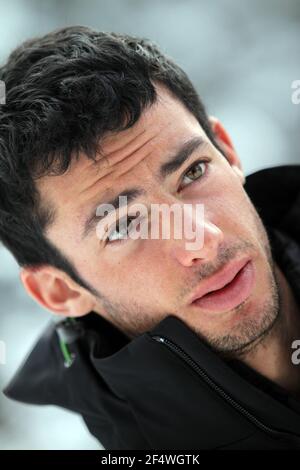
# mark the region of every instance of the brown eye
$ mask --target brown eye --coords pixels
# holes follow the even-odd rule
[[[189,184],[203,176],[206,170],[206,162],[200,161],[193,165],[184,175],[182,182],[187,183],[183,186],[189,185]],[[184,181],[186,177],[189,180]]]

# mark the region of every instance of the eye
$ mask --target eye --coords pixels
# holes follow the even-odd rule
[[[128,216],[126,219],[126,217],[121,219],[116,222],[116,227],[110,232],[106,238],[105,242],[108,243],[113,243],[125,241],[128,239],[131,225],[133,220],[135,220],[139,218],[138,216]],[[136,222],[135,224],[134,223],[135,227],[137,226]]]
[[[206,166],[207,162],[205,161],[199,161],[195,163],[184,173],[184,176],[182,182],[188,183],[184,185],[183,186],[183,187],[187,186],[202,177],[206,171]],[[182,188],[182,184],[180,188],[181,190]]]

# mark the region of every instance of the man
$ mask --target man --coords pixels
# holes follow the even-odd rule
[[[192,84],[184,72],[149,41],[124,35],[97,32],[85,27],[76,26],[55,31],[43,37],[28,41],[13,52],[1,70],[0,79],[6,83],[6,105],[1,108],[0,172],[1,182],[1,240],[21,265],[20,278],[28,294],[62,320],[47,328],[4,393],[11,398],[29,403],[54,404],[81,413],[90,431],[106,449],[267,449],[300,448],[300,367],[295,359],[295,347],[300,336],[299,290],[300,286],[300,167],[284,166],[261,171],[245,178],[240,160],[228,134],[219,120],[208,116]],[[187,247],[187,235],[175,238],[173,222],[169,237],[129,237],[122,220],[124,210],[141,225],[144,220],[131,212],[134,203],[139,203],[148,210],[154,204],[177,205],[197,233],[203,233],[202,243],[192,249]],[[117,223],[113,224],[109,212],[99,214],[96,209],[106,204],[116,209]],[[194,209],[199,204],[205,209],[199,220]],[[119,195],[126,196],[127,207],[118,205]],[[146,232],[156,220],[149,219]]]

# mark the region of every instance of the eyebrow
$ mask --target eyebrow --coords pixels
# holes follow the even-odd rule
[[[175,155],[173,155],[159,167],[159,171],[155,175],[158,180],[162,182],[166,177],[176,172],[192,155],[194,151],[207,144],[207,143],[201,136],[197,136],[190,139],[186,142],[176,151]],[[119,197],[124,196],[127,198],[127,205],[147,193],[142,187],[135,187],[123,191],[109,201],[105,202],[98,202],[93,208],[83,225],[83,228],[81,236],[81,241],[88,237],[90,233],[94,230],[99,221],[108,216],[110,210],[105,210],[106,214],[102,216],[96,214],[97,207],[102,204],[114,206],[112,207],[115,208],[124,206],[124,202],[120,204]]]

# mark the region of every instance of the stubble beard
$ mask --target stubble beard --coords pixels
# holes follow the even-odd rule
[[[226,359],[241,358],[253,351],[273,334],[275,334],[283,321],[282,312],[282,298],[280,288],[279,280],[277,276],[269,238],[266,230],[261,219],[252,205],[252,211],[257,229],[259,235],[263,241],[264,251],[266,255],[268,271],[268,277],[269,293],[268,297],[262,305],[257,315],[249,314],[245,313],[245,316],[241,315],[241,321],[225,335],[218,335],[208,334],[204,336],[200,331],[196,333],[206,341],[208,345],[220,355]],[[247,299],[234,309],[232,313],[240,315],[243,309],[247,309]]]

